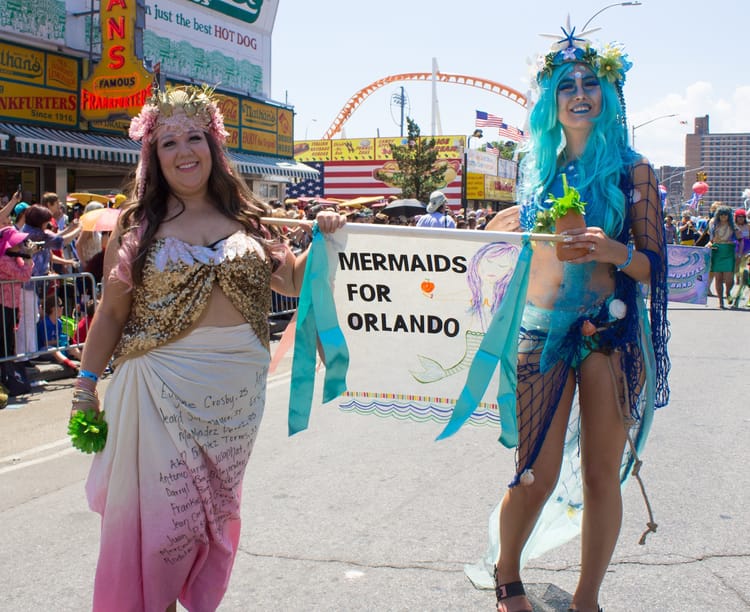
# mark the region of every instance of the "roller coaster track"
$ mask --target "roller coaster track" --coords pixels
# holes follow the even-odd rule
[[[324,139],[330,139],[340,132],[344,124],[358,107],[373,93],[382,87],[394,82],[405,81],[431,81],[433,77],[433,72],[414,72],[387,76],[377,80],[356,92],[345,104],[323,136]],[[515,102],[525,108],[527,103],[526,97],[518,91],[500,83],[482,78],[464,75],[437,72],[434,77],[441,82],[476,87],[495,94],[503,96]]]

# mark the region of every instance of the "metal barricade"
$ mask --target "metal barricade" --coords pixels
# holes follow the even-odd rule
[[[79,349],[83,344],[78,336],[78,325],[83,322],[81,331],[85,332],[90,317],[86,317],[87,310],[92,313],[98,302],[97,285],[94,277],[90,272],[32,277],[28,282],[13,280],[0,280],[0,296],[2,303],[2,337],[0,341],[0,362],[13,361],[22,361],[71,349]]]
[[[297,309],[298,303],[298,297],[293,297],[285,296],[272,291],[272,302],[271,309],[268,320],[271,333],[276,334],[283,331]]]

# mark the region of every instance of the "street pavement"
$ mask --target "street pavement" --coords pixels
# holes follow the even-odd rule
[[[467,427],[447,441],[433,442],[440,426],[345,414],[335,408],[314,406],[309,430],[290,438],[285,434],[290,359],[269,379],[269,397],[264,420],[244,484],[243,531],[235,568],[221,611],[488,611],[494,609],[494,592],[475,590],[463,575],[463,564],[475,562],[485,551],[488,514],[498,500],[513,470],[513,453],[497,444],[498,431],[488,427]],[[648,519],[636,482],[631,480],[625,491],[625,513],[621,537],[602,590],[600,603],[607,612],[632,611],[750,610],[750,473],[746,456],[750,432],[747,391],[750,311],[719,311],[714,297],[707,306],[671,305],[671,405],[657,413],[641,470],[659,527],[642,546],[637,543]],[[58,381],[23,403],[0,412],[0,611],[83,611],[89,609],[98,542],[98,517],[87,509],[83,487],[90,458],[70,448],[65,435],[72,381]],[[578,573],[579,539],[530,562],[523,575],[538,610],[565,610]]]

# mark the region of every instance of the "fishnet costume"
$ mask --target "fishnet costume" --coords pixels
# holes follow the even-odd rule
[[[666,256],[661,204],[654,172],[647,163],[639,163],[623,176],[620,185],[628,204],[629,213],[617,240],[625,244],[632,240],[637,250],[649,258],[651,265],[650,322],[646,317],[637,282],[623,272],[615,272],[615,288],[613,296],[601,296],[585,284],[592,264],[564,264],[564,277],[553,311],[542,311],[543,317],[535,316],[533,307],[527,307],[519,338],[517,405],[519,444],[516,451],[516,474],[509,486],[517,485],[522,472],[532,467],[541,449],[572,367],[579,382],[581,361],[592,351],[615,355],[620,368],[613,368],[621,405],[630,412],[628,421],[636,450],[644,444],[650,417],[644,422],[644,412],[666,405],[669,395],[667,379],[669,367],[666,345],[669,335],[666,313]],[[583,501],[579,486],[564,479],[580,480],[578,409],[574,405],[569,423],[565,456],[560,485],[571,508],[581,508]],[[614,297],[627,305],[626,317],[618,321],[609,314],[608,303]],[[601,214],[590,201],[586,215],[588,226],[601,226]],[[530,230],[536,215],[535,205],[522,209],[522,226]],[[582,336],[580,327],[586,319],[603,329],[593,336]],[[622,481],[626,478],[633,461],[632,449],[625,449],[622,465]],[[565,170],[570,183],[575,185],[576,173],[573,164]],[[553,194],[561,188],[553,184]]]
[[[516,486],[522,473],[532,466],[539,453],[572,368],[580,382],[579,364],[592,350],[610,354],[611,371],[629,432],[629,443],[623,454],[620,473],[622,483],[632,473],[637,477],[640,463],[637,457],[645,445],[655,408],[665,406],[669,398],[667,378],[670,366],[666,348],[669,335],[667,318],[666,255],[660,200],[654,173],[649,164],[639,163],[620,179],[620,188],[625,195],[628,208],[624,226],[617,239],[624,244],[632,240],[637,250],[648,257],[651,265],[650,302],[648,310],[641,296],[639,284],[623,272],[615,272],[615,290],[611,296],[598,295],[586,284],[593,266],[589,264],[564,264],[564,275],[554,310],[541,310],[527,303],[519,339],[517,402],[519,442],[516,452],[516,474],[509,486]],[[578,402],[574,399],[569,418],[558,481],[540,514],[522,552],[521,565],[580,534],[583,500],[579,446],[580,430]],[[478,563],[463,567],[467,576],[477,588],[495,589],[494,569],[499,555],[499,521],[500,507],[499,503],[488,519],[488,549]],[[588,225],[602,227],[602,211],[582,192],[583,199],[588,202],[586,217]],[[608,303],[613,297],[622,300],[627,306],[626,318],[616,321],[609,315]],[[536,203],[522,205],[521,226],[528,232],[536,220]],[[586,319],[605,329],[594,336],[582,337],[581,324]],[[649,513],[648,529],[641,538],[656,528],[647,502]],[[574,173],[569,166],[566,171],[570,184],[576,185]],[[559,196],[561,187],[559,179],[550,191]]]

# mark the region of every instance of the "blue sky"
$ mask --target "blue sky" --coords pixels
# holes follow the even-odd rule
[[[569,12],[573,25],[581,25],[610,2],[572,0],[566,4],[549,0],[465,0],[461,2],[442,0],[281,0],[273,33],[272,98],[296,106],[295,139],[320,139],[349,98],[362,88],[385,76],[409,72],[430,72],[433,57],[442,72],[478,77],[498,82],[525,93],[528,87],[527,61],[550,47],[540,33],[558,33]],[[590,36],[596,43],[623,42],[634,65],[627,77],[625,92],[631,126],[674,112],[677,117],[656,120],[635,130],[635,146],[656,165],[683,165],[685,134],[692,132],[694,117],[709,114],[711,132],[750,132],[750,71],[747,66],[746,30],[750,9],[736,0],[643,0],[642,6],[612,7],[599,14],[589,26],[602,28]],[[426,135],[431,131],[431,83],[407,81],[388,84],[369,96],[343,126],[347,138],[399,135],[398,109],[392,109],[390,100],[404,86],[411,114]],[[499,115],[512,125],[523,126],[526,110],[506,98],[469,86],[438,84],[437,96],[443,134],[472,134],[476,109]]]

